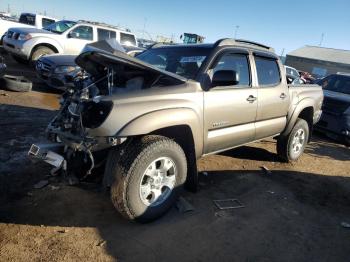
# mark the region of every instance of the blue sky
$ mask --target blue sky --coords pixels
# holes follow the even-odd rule
[[[322,32],[324,37],[322,46],[350,50],[350,0],[344,0],[291,0],[287,1],[267,0],[254,0],[237,1],[233,0],[199,1],[182,0],[168,1],[164,0],[144,1],[137,0],[125,1],[100,0],[96,1],[80,0],[52,0],[48,1],[36,0],[14,0],[10,1],[0,0],[0,10],[6,11],[9,3],[12,12],[19,13],[23,11],[30,12],[44,12],[57,18],[84,19],[104,22],[127,27],[141,36],[144,25],[147,32],[154,38],[158,35],[173,36],[179,42],[179,36],[184,32],[191,32],[200,34],[206,37],[206,42],[212,42],[220,38],[233,37],[237,25],[239,26],[237,37],[257,41],[274,47],[279,55],[285,48],[285,53],[305,45],[316,45],[320,43]]]

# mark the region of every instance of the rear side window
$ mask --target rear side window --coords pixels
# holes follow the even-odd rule
[[[42,27],[45,28],[45,27],[50,25],[51,24],[55,22],[54,20],[46,18],[42,18]]]
[[[132,45],[136,46],[136,40],[134,35],[133,34],[121,33],[120,34],[120,43],[123,45]]]
[[[224,55],[219,59],[217,63],[213,69],[213,74],[217,71],[224,70],[233,70],[237,72],[239,76],[239,81],[238,86],[249,86],[250,84],[250,74],[248,60],[246,55],[242,54],[229,53]]]
[[[107,30],[99,28],[97,29],[98,39],[99,41],[107,39],[116,38],[116,33],[115,31]]]
[[[280,73],[278,64],[276,60],[274,59],[256,56],[255,57],[255,61],[257,73],[258,80],[258,84],[261,86],[266,85],[276,85],[280,83],[281,81]]]
[[[34,15],[26,14],[22,14],[20,17],[19,22],[23,24],[34,25],[35,25],[35,17]]]
[[[93,28],[89,26],[80,26],[78,27],[77,27],[71,31],[71,35],[73,35],[73,38],[81,39],[86,40],[93,40]]]

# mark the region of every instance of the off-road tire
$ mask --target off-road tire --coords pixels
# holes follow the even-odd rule
[[[293,128],[289,134],[285,136],[282,136],[277,139],[277,153],[281,160],[285,162],[297,161],[301,155],[302,155],[307,144],[309,140],[310,131],[309,130],[309,126],[307,122],[303,119],[298,118]],[[293,139],[296,134],[301,128],[305,133],[305,137],[304,142],[302,148],[298,154],[297,154],[293,152]]]
[[[166,213],[173,205],[182,189],[186,179],[187,169],[186,157],[182,148],[175,142],[167,137],[151,135],[135,139],[123,150],[119,153],[110,151],[106,167],[107,176],[114,176],[114,181],[111,187],[111,200],[115,207],[125,218],[144,223],[152,221]],[[168,197],[165,201],[155,206],[147,206],[142,201],[139,192],[139,188],[143,174],[151,162],[161,157],[169,157],[175,164],[177,171],[175,186]]]
[[[31,64],[34,66],[36,61],[41,57],[47,55],[53,54],[56,52],[50,48],[49,48],[45,46],[39,46],[41,47],[36,48],[33,52],[30,59]]]

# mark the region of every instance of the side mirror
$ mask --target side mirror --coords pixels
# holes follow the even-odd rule
[[[67,38],[79,38],[79,33],[71,31],[71,32],[68,33]]]
[[[226,86],[237,85],[239,82],[239,76],[237,72],[233,70],[219,70],[214,73],[212,80],[212,87],[221,86]]]

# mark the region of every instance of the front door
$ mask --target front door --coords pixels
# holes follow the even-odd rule
[[[76,27],[70,31],[67,35],[67,39],[66,40],[64,53],[67,54],[79,54],[85,46],[85,45],[90,43],[93,42],[93,28],[90,26],[85,26],[81,25]]]
[[[219,56],[207,72],[211,80],[216,71],[222,70],[234,70],[239,77],[237,85],[223,86],[217,86],[204,93],[204,125],[205,153],[211,153],[231,148],[254,140],[255,134],[255,121],[258,101],[257,90],[252,84],[248,53],[239,53],[226,51]]]

